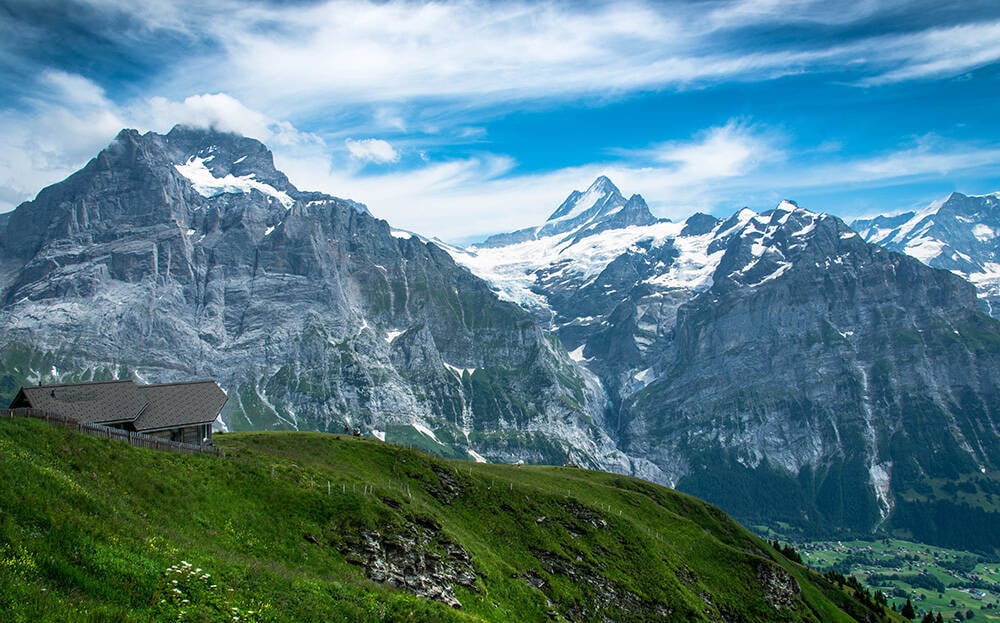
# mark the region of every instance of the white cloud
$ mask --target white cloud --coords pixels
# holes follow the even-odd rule
[[[315,142],[319,141],[318,137],[300,132],[287,122],[275,120],[260,112],[251,109],[235,98],[225,93],[191,95],[182,101],[174,101],[161,97],[153,97],[133,108],[134,117],[141,121],[140,125],[153,129],[166,128],[179,124],[211,128],[227,132],[232,132],[258,139],[272,146]]]
[[[399,152],[387,141],[381,139],[369,138],[360,140],[346,139],[345,144],[352,157],[359,161],[366,162],[381,163],[379,164],[398,162],[400,158]]]
[[[886,66],[884,70],[860,81],[864,86],[869,86],[927,78],[956,75],[1000,60],[1000,23],[993,22],[940,28],[904,35],[880,38],[870,52],[879,54],[880,63]]]
[[[217,9],[189,6],[183,32],[217,42],[220,51],[179,65],[166,82],[171,93],[220,89],[260,108],[293,114],[341,111],[360,104],[373,105],[373,120],[385,129],[409,127],[407,106],[418,103],[422,109],[452,105],[485,106],[505,102],[550,98],[609,97],[646,89],[682,89],[729,80],[762,80],[808,72],[852,72],[859,84],[877,84],[959,73],[1000,59],[1000,23],[986,19],[959,26],[943,25],[899,34],[893,31],[894,14],[920,10],[909,1],[831,3],[821,0],[739,0],[734,2],[692,3],[619,2],[587,4],[547,2],[371,2],[351,0],[321,2],[307,6],[227,4],[222,20]],[[804,38],[744,37],[747,28],[797,28],[814,25],[838,31]],[[854,23],[860,26],[849,33],[839,32]],[[156,27],[164,27],[162,18],[151,18]],[[885,20],[885,30],[869,27]]]
[[[0,125],[4,130],[0,135],[0,211],[6,211],[32,197],[43,187],[67,177],[96,154],[95,145],[106,145],[123,126],[123,118],[98,85],[79,76],[57,71],[49,71],[40,76],[41,89],[28,110],[0,109]]]
[[[701,133],[697,141],[665,143],[657,147],[653,155],[657,161],[673,165],[677,174],[687,179],[711,179],[745,174],[761,162],[783,158],[780,152],[764,134],[734,120],[723,126],[711,128]]]
[[[698,209],[712,210],[719,195],[711,190],[724,180],[749,176],[763,163],[782,159],[776,136],[748,124],[732,121],[722,126],[709,128],[688,141],[667,143],[641,152],[619,151],[622,162],[604,162],[534,174],[514,174],[516,163],[507,157],[488,156],[432,163],[415,170],[361,176],[352,170],[335,170],[323,175],[321,166],[312,166],[311,187],[363,201],[376,216],[387,219],[394,226],[452,241],[461,241],[538,224],[574,189],[585,189],[598,175],[607,174],[627,193],[641,193],[649,200],[661,200],[657,210],[662,216],[683,217]]]
[[[322,140],[311,134],[300,132],[288,122],[276,120],[249,108],[231,96],[221,93],[189,96],[182,101],[172,101],[158,96],[122,107],[111,101],[97,84],[79,75],[50,70],[39,77],[41,88],[37,97],[29,101],[25,109],[0,109],[0,124],[5,130],[0,136],[0,212],[6,211],[35,196],[40,189],[63,179],[81,167],[107,145],[122,128],[165,132],[178,123],[239,133],[259,139],[274,149],[286,149],[293,159],[313,159],[326,157]]]

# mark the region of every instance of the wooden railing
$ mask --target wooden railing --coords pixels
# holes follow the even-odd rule
[[[224,456],[224,451],[212,445],[200,445],[184,443],[168,440],[141,433],[123,430],[103,425],[85,422],[57,414],[38,409],[26,408],[0,410],[0,417],[26,417],[38,419],[89,435],[122,441],[126,442],[133,446],[191,454],[210,454],[218,456]]]

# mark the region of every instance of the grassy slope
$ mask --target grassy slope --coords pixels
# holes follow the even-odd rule
[[[217,438],[229,457],[188,456],[145,450],[53,428],[38,420],[0,420],[0,621],[144,620],[221,620],[372,621],[558,621],[582,611],[619,620],[653,619],[651,605],[668,604],[675,620],[718,620],[722,610],[729,621],[851,621],[834,604],[857,608],[857,602],[808,571],[774,555],[766,544],[702,501],[636,479],[575,469],[489,465],[449,461],[376,441],[310,433],[239,433]],[[370,581],[338,552],[337,543],[368,528],[387,533],[416,521],[435,525],[470,554],[478,577],[475,591],[456,586],[460,610]],[[586,585],[549,573],[538,558],[540,552],[592,577],[602,577],[622,594],[633,593],[641,607],[626,614],[597,601]],[[763,597],[757,570],[779,564],[795,577],[803,590],[792,609],[777,609]],[[525,582],[526,574],[545,580],[545,593]],[[446,474],[458,496],[447,494],[440,474]],[[606,522],[607,528],[580,520],[581,515]]]

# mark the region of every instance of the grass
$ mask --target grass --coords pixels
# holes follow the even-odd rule
[[[730,620],[747,621],[852,621],[842,609],[864,612],[857,601],[816,574],[781,557],[717,509],[691,497],[637,479],[570,468],[494,465],[448,460],[375,440],[316,433],[235,433],[216,437],[227,458],[157,452],[84,436],[32,420],[0,420],[0,620],[9,621],[403,621]],[[370,579],[348,546],[365,534],[404,535],[431,525],[438,535],[426,547],[427,558],[440,557],[447,542],[457,544],[469,555],[477,578],[471,588],[455,585],[459,610]],[[802,590],[781,607],[763,587],[765,577],[792,578]]]

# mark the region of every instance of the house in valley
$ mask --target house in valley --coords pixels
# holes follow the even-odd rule
[[[82,422],[104,425],[123,430],[142,433],[168,440],[197,445],[210,445],[212,441],[212,425],[228,399],[225,392],[212,380],[163,384],[139,385],[130,380],[109,381],[22,387],[10,405],[10,409],[27,408],[36,409]]]

